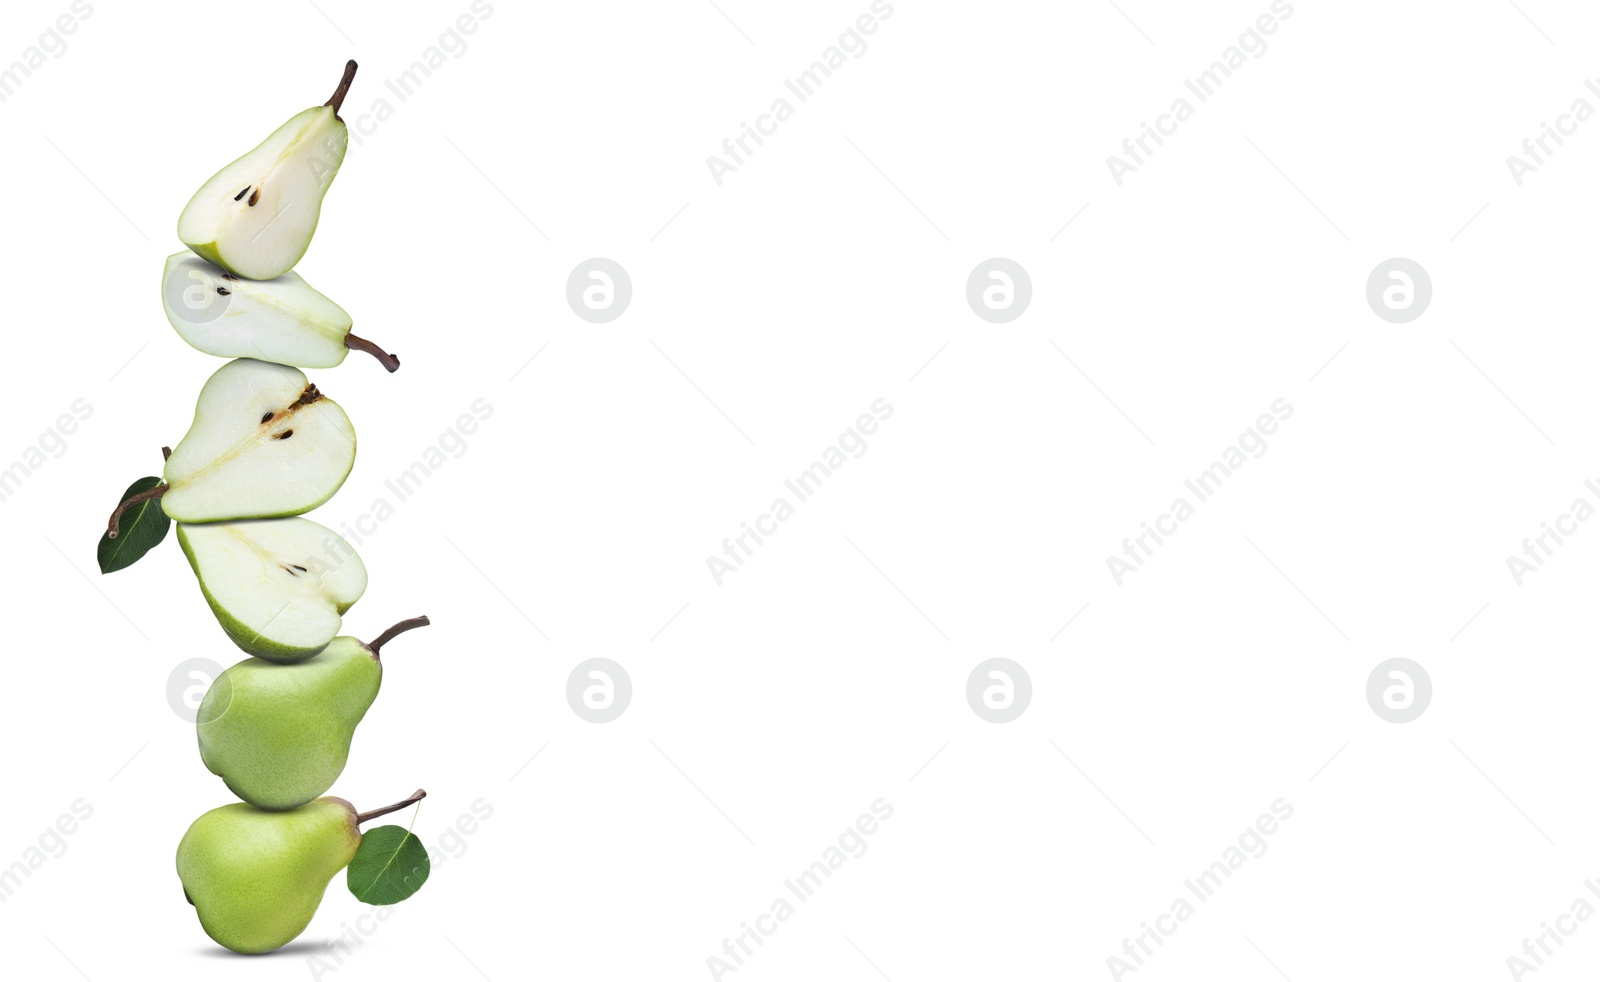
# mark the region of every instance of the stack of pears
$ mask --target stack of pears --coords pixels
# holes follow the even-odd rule
[[[285,945],[306,929],[332,877],[351,863],[361,841],[360,823],[419,801],[425,793],[364,813],[341,798],[323,796],[345,768],[354,732],[379,693],[382,647],[397,635],[429,623],[425,616],[399,622],[368,644],[339,634],[343,616],[367,589],[367,572],[356,552],[333,531],[300,516],[332,498],[353,469],[357,442],[349,417],[299,370],[337,366],[350,349],[370,352],[392,373],[400,360],[353,333],[351,316],[291,271],[310,246],[325,195],[346,154],[348,130],[338,114],[358,67],[350,61],[332,98],[291,118],[258,147],[226,166],[200,188],[178,219],[178,237],[190,249],[167,260],[163,293],[171,326],[195,349],[232,360],[215,372],[200,391],[192,426],[167,457],[161,481],[121,502],[109,521],[107,540],[116,540],[124,514],[156,506],[177,528],[177,539],[223,632],[250,657],[219,675],[205,695],[196,720],[201,759],[242,802],[211,810],[194,822],[177,847],[177,873],[207,935],[237,953],[263,953]]]

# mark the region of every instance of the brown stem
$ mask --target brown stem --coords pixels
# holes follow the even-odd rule
[[[172,453],[172,448],[163,446],[161,449],[163,454],[164,461],[169,460]]]
[[[108,523],[108,537],[115,540],[119,534],[119,524],[121,517],[127,509],[133,505],[159,498],[170,490],[170,485],[162,484],[132,496],[120,503],[111,516]]]
[[[345,343],[346,347],[352,350],[362,351],[372,355],[391,373],[395,372],[400,366],[400,361],[397,356],[390,354],[374,343],[353,334],[346,334]]]
[[[358,825],[362,824],[370,820],[402,809],[418,802],[427,796],[425,790],[419,789],[408,798],[400,802],[367,812],[360,813],[355,817]]]
[[[402,621],[389,628],[367,646],[375,657],[380,655],[381,649],[386,643],[399,635],[420,627],[427,626],[432,622],[424,615]]]
[[[333,94],[325,105],[333,108],[336,119],[350,88],[357,70],[357,64],[354,60],[350,60],[345,67],[341,81]]]

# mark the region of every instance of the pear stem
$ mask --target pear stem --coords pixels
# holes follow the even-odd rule
[[[398,357],[387,352],[373,342],[352,334],[347,334],[345,340],[345,346],[352,350],[362,351],[372,355],[383,365],[388,372],[393,373],[401,366]]]
[[[367,812],[360,813],[355,817],[358,825],[363,824],[370,820],[402,809],[418,802],[427,796],[424,789],[418,789],[408,798],[400,802]]]
[[[136,504],[151,500],[158,499],[170,490],[170,485],[162,484],[136,494],[121,502],[112,514],[109,520],[107,533],[109,538],[116,539],[119,534],[119,524],[121,517],[127,509]]]
[[[432,622],[425,615],[399,622],[388,629],[367,646],[375,657],[380,655],[381,649],[386,643],[399,635],[420,627],[427,626]]]
[[[169,460],[172,453],[172,448],[164,446],[161,449],[163,456],[163,461]]]
[[[341,81],[333,94],[325,105],[333,108],[336,119],[350,88],[357,70],[357,63],[350,59],[345,67]]]

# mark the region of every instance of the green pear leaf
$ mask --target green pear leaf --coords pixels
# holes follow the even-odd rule
[[[104,531],[97,549],[98,563],[102,574],[112,573],[132,565],[163,541],[170,529],[171,521],[162,508],[157,498],[135,504],[123,514],[119,523],[119,536],[113,539]],[[161,482],[160,477],[144,477],[133,483],[119,501],[126,501],[133,496],[158,486]]]
[[[358,850],[348,867],[347,884],[351,892],[358,900],[371,905],[391,905],[409,898],[420,889],[430,873],[430,859],[426,849],[417,837],[399,826],[386,825],[363,832]]]

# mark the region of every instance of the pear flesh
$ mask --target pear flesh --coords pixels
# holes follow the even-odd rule
[[[428,624],[426,616],[397,623],[369,645],[350,637],[337,637],[318,655],[293,665],[277,664],[257,658],[246,659],[220,674],[201,701],[196,724],[200,754],[208,770],[219,776],[234,794],[254,806],[271,810],[295,809],[331,788],[346,765],[353,734],[378,695],[382,680],[381,647],[398,634]]]
[[[336,494],[353,468],[356,450],[355,432],[343,409],[320,393],[298,369],[251,359],[238,359],[220,368],[205,384],[197,401],[194,424],[168,458],[164,473],[167,486],[160,496],[163,509],[175,522],[196,523],[293,516],[315,508]]]
[[[224,631],[246,653],[275,662],[296,662],[315,656],[329,645],[340,629],[342,615],[363,595],[369,578],[365,566],[352,547],[330,529],[301,517],[256,521],[177,526],[177,538],[196,575],[205,598]]]
[[[163,302],[169,322],[186,343],[205,353],[228,358],[248,357],[303,368],[330,368],[340,365],[350,350],[345,342],[354,322],[346,311],[306,283],[299,275],[289,271],[270,281],[244,280],[201,259],[192,252],[180,252],[167,259],[163,279]]]
[[[178,846],[175,864],[187,897],[195,907],[204,931],[217,943],[238,953],[257,954],[275,950],[301,934],[315,915],[330,880],[353,860],[361,839],[355,807],[343,799],[328,796],[289,812],[265,812],[245,804],[231,804],[205,813],[191,825]]]
[[[321,202],[344,160],[348,144],[348,130],[337,114],[355,71],[355,62],[349,62],[338,90],[326,105],[308,109],[292,117],[253,150],[224,167],[201,187],[180,215],[177,237],[200,256],[238,276],[256,280],[271,280],[292,269],[308,249],[320,218]]]

